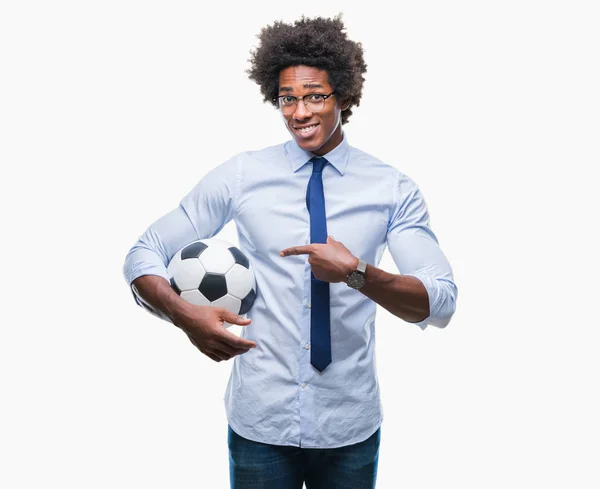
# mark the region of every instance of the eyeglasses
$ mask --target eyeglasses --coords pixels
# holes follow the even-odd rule
[[[334,91],[326,95],[317,93],[309,94],[299,97],[284,95],[273,99],[273,101],[277,103],[279,108],[284,113],[291,113],[295,111],[299,100],[302,100],[307,110],[311,112],[318,112],[324,109],[326,99],[327,99],[336,93]]]

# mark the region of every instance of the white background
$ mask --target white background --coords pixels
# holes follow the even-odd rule
[[[276,20],[293,21],[302,14],[332,17],[342,11],[349,37],[362,43],[368,68],[362,101],[345,129],[351,144],[395,166],[419,183],[429,206],[432,227],[453,267],[459,290],[458,309],[448,328],[420,330],[377,308],[377,360],[384,410],[378,488],[600,488],[598,257],[597,233],[600,93],[598,16],[591,1],[401,2],[392,7],[379,2],[264,2],[248,4],[107,0],[94,2],[3,2],[0,8],[0,184],[3,272],[0,353],[0,485],[4,488],[227,488],[229,482],[223,395],[232,362],[214,363],[199,353],[179,330],[136,307],[120,271],[127,251],[150,223],[177,205],[181,197],[209,170],[237,152],[277,144],[290,138],[276,111],[262,102],[258,87],[243,73],[260,29]],[[387,251],[379,267],[397,273]],[[220,236],[238,242],[232,222]]]

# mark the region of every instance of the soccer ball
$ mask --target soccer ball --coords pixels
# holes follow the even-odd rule
[[[222,307],[235,314],[242,315],[246,314],[252,306],[256,297],[256,282],[253,270],[248,259],[237,247],[226,241],[214,238],[209,238],[195,241],[186,245],[175,254],[170,261],[167,268],[171,286],[184,300],[195,305],[206,306]],[[225,321],[225,327],[232,326]]]

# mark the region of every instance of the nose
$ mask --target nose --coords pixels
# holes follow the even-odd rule
[[[310,112],[304,103],[303,99],[299,99],[297,103],[296,108],[293,114],[294,119],[298,120],[302,120],[308,118],[312,116],[312,112]]]

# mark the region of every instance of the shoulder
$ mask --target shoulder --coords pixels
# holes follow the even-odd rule
[[[257,160],[261,161],[268,160],[281,157],[281,155],[285,153],[285,149],[287,142],[286,142],[266,147],[259,149],[253,149],[245,151],[235,156],[243,160]]]
[[[244,174],[251,172],[257,171],[261,173],[265,171],[270,167],[269,164],[278,164],[285,155],[285,143],[280,144],[258,149],[250,149],[233,154],[224,164],[231,171],[236,173],[239,177]]]
[[[395,164],[384,160],[353,146],[349,146],[349,161],[356,170],[368,171],[370,174],[374,174],[381,178],[385,178],[387,182],[398,185],[403,182],[405,184],[409,183],[414,185],[414,181]]]
[[[379,188],[387,198],[391,205],[396,207],[406,205],[411,202],[418,201],[423,199],[420,188],[417,183],[396,164],[386,161],[355,147],[349,147],[349,162],[353,172],[357,172],[363,182],[375,188]]]

